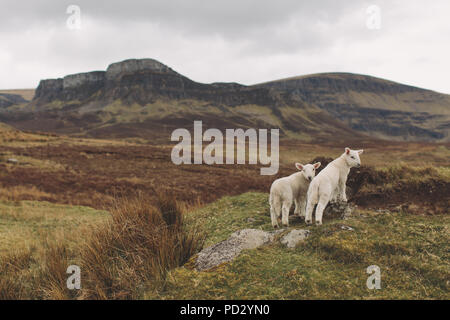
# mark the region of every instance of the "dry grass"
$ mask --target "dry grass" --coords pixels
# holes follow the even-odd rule
[[[85,277],[82,297],[100,299],[130,299],[137,298],[147,281],[157,282],[163,280],[167,271],[182,265],[203,246],[203,237],[195,230],[186,231],[183,224],[183,212],[173,197],[159,194],[156,206],[142,195],[134,199],[122,199],[116,202],[111,210],[112,220],[107,226],[93,233],[81,254],[83,270]]]
[[[111,219],[105,219],[104,215],[99,216],[94,212],[90,212],[92,223],[84,222],[81,218],[82,209],[77,209],[78,217],[74,216],[67,210],[48,214],[43,210],[21,210],[14,207],[13,203],[1,205],[0,226],[4,224],[7,228],[2,231],[2,243],[5,247],[0,247],[0,299],[134,299],[140,297],[143,290],[151,283],[163,284],[167,270],[183,265],[194,254],[202,248],[204,238],[195,227],[186,229],[183,217],[183,206],[176,201],[174,197],[166,194],[157,196],[157,202],[151,202],[150,197],[140,194],[133,198],[116,198],[110,210]],[[82,275],[82,287],[80,291],[67,289],[66,284],[67,276],[66,271],[68,266],[73,264],[80,266]]]
[[[21,96],[25,99],[30,101],[33,99],[35,91],[35,89],[6,89],[4,90],[0,90],[0,93],[11,94],[16,94]]]
[[[7,188],[2,187],[0,183],[0,199],[3,200],[10,201],[33,200],[46,200],[44,201],[55,200],[52,194],[40,190],[35,186],[15,186]]]

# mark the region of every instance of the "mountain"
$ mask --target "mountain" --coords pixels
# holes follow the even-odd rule
[[[298,99],[315,105],[340,120],[353,129],[380,138],[402,140],[441,140],[450,141],[450,96],[432,91],[373,77],[348,73],[323,73],[279,80],[260,84],[259,87],[271,88],[288,93]]]
[[[167,66],[153,59],[131,59],[109,65],[106,71],[96,71],[69,75],[59,79],[42,80],[36,90],[33,100],[21,108],[6,107],[0,109],[0,120],[21,129],[47,131],[85,136],[104,137],[124,137],[167,138],[173,129],[181,127],[191,128],[194,120],[202,120],[205,127],[223,128],[280,128],[285,137],[319,141],[324,139],[343,140],[363,138],[369,136],[399,140],[450,141],[450,96],[367,76],[341,73],[320,74],[279,80],[251,86],[247,86],[236,83],[198,83],[178,73]]]

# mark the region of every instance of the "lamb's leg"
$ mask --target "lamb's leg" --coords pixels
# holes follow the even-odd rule
[[[323,212],[326,206],[330,200],[332,196],[332,192],[331,185],[329,184],[322,184],[317,203],[317,205],[315,213],[316,224],[320,225],[322,224],[322,220]]]
[[[295,206],[294,215],[299,216],[300,216],[301,208],[301,207],[300,203],[298,199],[294,199]]]
[[[333,192],[331,196],[330,202],[333,203],[338,203],[340,198],[341,191],[340,190],[340,185],[338,182],[338,186],[336,188]]]
[[[310,199],[310,197],[308,197],[307,202],[306,208],[305,221],[306,224],[311,224],[312,222],[312,214],[314,207],[316,203],[312,200],[314,199]]]
[[[337,198],[338,200],[343,202],[347,202],[346,191],[346,185],[347,177],[343,178],[342,177],[339,181],[339,185],[338,187],[339,193]]]
[[[278,228],[279,227],[278,222],[278,218],[281,214],[281,206],[280,199],[276,196],[272,196],[271,194],[270,203],[270,207],[271,221],[272,225],[274,228]]]
[[[301,196],[298,201],[298,204],[300,208],[299,211],[300,211],[299,213],[301,217],[305,217],[306,215],[306,196]]]
[[[328,199],[325,197],[321,197],[318,202],[315,214],[316,224],[318,225],[322,225],[322,220],[323,212],[325,208],[328,203]]]
[[[271,221],[272,225],[274,228],[278,228],[279,224],[278,226],[278,220],[277,216],[279,216],[276,214],[276,210],[272,204],[270,207]]]
[[[289,227],[289,213],[292,203],[291,201],[283,201],[282,208],[282,225],[287,227],[288,225]]]

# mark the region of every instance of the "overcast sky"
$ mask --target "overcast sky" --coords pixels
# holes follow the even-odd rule
[[[415,0],[336,1],[266,0],[215,0],[83,1],[42,1],[0,0],[0,88],[35,88],[41,79],[61,77],[68,74],[105,69],[111,63],[130,58],[154,58],[193,80],[201,82],[235,82],[253,84],[286,77],[321,72],[351,72],[371,75],[450,94],[450,0],[419,1]],[[66,12],[69,5],[77,5],[81,10],[80,29],[73,29],[75,16]]]

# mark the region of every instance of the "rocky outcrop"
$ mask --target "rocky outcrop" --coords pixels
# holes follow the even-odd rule
[[[47,79],[45,80],[41,80],[35,92],[35,97],[34,95],[33,101],[39,101],[43,103],[49,102],[57,99],[61,100],[63,89],[63,79]]]
[[[108,66],[106,73],[106,79],[110,81],[115,81],[120,79],[122,75],[128,74],[132,74],[140,72],[147,71],[158,73],[178,75],[177,73],[167,66],[153,59],[131,59],[120,62],[114,63]]]
[[[281,231],[274,232],[270,232],[254,229],[243,229],[232,234],[228,239],[202,250],[197,256],[196,265],[197,270],[201,271],[210,269],[223,263],[231,261],[235,258],[244,250],[257,248],[274,240],[275,234]]]
[[[325,208],[324,215],[327,216],[333,216],[337,217],[341,219],[347,219],[351,217],[356,209],[354,204],[346,202],[336,202],[332,203],[328,203],[330,204]]]
[[[278,101],[271,89],[249,87],[234,83],[222,83],[204,84],[193,81],[177,73],[167,66],[153,59],[132,59],[112,64],[104,71],[98,71],[69,75],[61,79],[50,79],[41,81],[36,91],[33,103],[38,106],[42,106],[54,100],[59,100],[63,102],[78,101],[82,104],[95,101],[105,104],[108,102],[120,99],[125,103],[137,103],[142,105],[153,102],[160,98],[175,99],[191,99],[207,101],[223,105],[231,106],[247,104],[268,105],[275,105]]]

